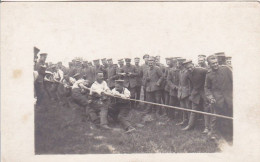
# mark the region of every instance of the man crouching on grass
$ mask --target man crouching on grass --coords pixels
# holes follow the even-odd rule
[[[90,89],[90,94],[89,105],[88,114],[92,122],[96,125],[98,125],[100,121],[100,123],[100,127],[106,129],[111,129],[108,125],[107,115],[108,113],[108,97],[104,94],[109,93],[110,93],[110,90],[103,78],[104,78],[103,73],[98,73],[97,76],[96,80],[92,85]],[[99,119],[97,114],[98,112],[100,116],[100,120]]]
[[[135,130],[135,128],[131,126],[131,124],[128,118],[127,119],[130,109],[130,101],[126,99],[129,99],[131,95],[129,90],[127,88],[123,87],[124,80],[115,80],[115,87],[116,88],[112,89],[112,95],[117,96],[117,97],[112,98],[111,105],[110,104],[109,114],[115,121],[119,121],[119,123],[124,127],[122,128],[126,131],[124,132],[127,133],[131,132]],[[119,97],[121,98],[116,98]]]

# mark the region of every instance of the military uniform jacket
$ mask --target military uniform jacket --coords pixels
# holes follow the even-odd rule
[[[178,93],[178,97],[179,99],[183,99],[189,96],[190,94],[190,87],[188,79],[188,71],[186,69],[182,69],[181,71],[180,69],[179,76],[179,84]]]
[[[193,71],[193,72],[188,74],[188,79],[190,86],[190,99],[193,103],[198,104],[201,98],[205,100],[205,94],[204,89],[205,79],[207,71],[205,68],[195,67]]]
[[[145,83],[145,75],[149,69],[149,66],[147,64],[143,64],[141,67],[141,72],[140,76],[142,77],[142,84],[144,87]]]
[[[126,75],[125,77],[124,75],[124,87],[128,88],[130,86],[132,88],[136,87],[137,83],[136,78],[138,74],[136,67],[134,65],[126,66],[127,65],[123,66],[122,71],[123,69],[123,73],[129,74],[127,73],[132,73],[132,75],[130,76]]]
[[[148,69],[144,75],[145,81],[146,92],[153,92],[159,90],[161,90],[161,84],[163,80],[163,74],[159,67],[155,66],[154,65],[153,69]],[[156,85],[159,84],[159,86]]]
[[[112,65],[110,68],[109,66],[107,70],[108,74],[108,86],[110,87],[114,87],[115,85],[115,81],[118,77],[116,71],[116,67],[115,69]]]
[[[142,86],[142,74],[141,70],[142,72],[142,67],[141,66],[137,66],[135,65],[137,72],[138,73],[136,78],[137,86],[140,86],[138,87]]]
[[[168,78],[165,78],[166,67],[162,64],[160,63],[156,65],[159,67],[163,74],[163,78],[161,84],[161,88],[163,91],[166,85],[166,81],[167,83],[166,79]]]
[[[164,75],[164,79],[166,82],[164,88],[165,91],[170,92],[170,87],[167,81],[167,78],[171,69],[173,69],[171,67],[167,67],[166,66]]]
[[[232,103],[233,93],[233,82],[232,71],[229,67],[225,66],[220,66],[218,70],[216,71],[209,70],[206,76],[205,87],[205,92],[208,99],[210,99],[214,98],[216,101],[217,106],[223,107],[222,106],[225,101],[231,103]]]
[[[167,83],[169,87],[170,91],[170,96],[177,96],[178,94],[179,78],[179,70],[176,68],[172,68],[168,73],[167,79]]]

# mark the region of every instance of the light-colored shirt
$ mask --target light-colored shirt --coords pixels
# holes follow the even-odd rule
[[[106,81],[101,82],[103,83],[98,83],[96,80],[92,85],[90,89],[90,95],[94,94],[92,93],[95,92],[99,94],[100,96],[102,92],[110,92],[110,90],[106,82]]]
[[[76,81],[75,82],[72,87],[72,89],[79,88],[80,88],[79,85],[80,84],[82,84],[86,81],[84,79],[80,79]]]
[[[131,93],[130,92],[127,88],[123,88],[123,91],[121,93],[116,90],[116,88],[115,88],[113,89],[112,90],[112,94],[115,95],[119,96],[123,98],[130,98]]]

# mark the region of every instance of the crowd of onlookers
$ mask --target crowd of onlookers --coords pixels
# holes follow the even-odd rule
[[[127,133],[136,130],[128,118],[128,114],[131,109],[138,109],[142,115],[142,118],[137,126],[144,126],[146,122],[151,121],[157,118],[168,120],[174,119],[178,119],[177,125],[184,126],[182,130],[187,131],[193,129],[196,125],[196,120],[203,116],[193,112],[181,111],[151,104],[141,104],[140,102],[128,99],[142,100],[155,103],[174,106],[228,116],[233,117],[233,84],[231,58],[224,55],[226,54],[222,52],[207,56],[201,55],[198,56],[198,64],[196,65],[190,60],[180,57],[174,57],[166,58],[166,66],[161,63],[160,56],[150,56],[147,54],[143,55],[144,64],[140,66],[140,58],[136,57],[133,61],[129,58],[119,59],[116,64],[113,59],[101,59],[102,66],[99,59],[91,61],[83,60],[80,58],[76,58],[69,62],[69,67],[65,67],[60,61],[56,64],[46,63],[47,53],[41,53],[38,61],[36,56],[35,58],[34,76],[35,92],[37,99],[37,105],[42,105],[45,98],[62,102],[75,102],[83,108],[83,112],[94,125],[107,129],[112,129],[109,125],[108,116],[122,124],[123,128]],[[233,129],[232,120],[225,120],[220,118],[204,115],[204,129],[202,133],[206,134],[212,139],[217,139],[219,136],[219,127],[223,129],[222,133],[227,133],[232,136]]]

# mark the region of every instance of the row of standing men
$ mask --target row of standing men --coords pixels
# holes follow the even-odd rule
[[[64,67],[60,61],[57,65],[49,65],[48,71],[62,70],[64,78],[76,76],[76,74],[81,75],[78,77],[89,81],[90,85],[96,81],[97,75],[99,73],[103,73],[104,79],[111,90],[115,88],[116,80],[123,79],[123,86],[130,91],[130,98],[140,100],[141,88],[143,92],[143,96],[142,100],[174,106],[215,113],[232,116],[232,73],[231,60],[222,53],[218,53],[210,56],[207,59],[209,66],[206,63],[206,55],[199,55],[198,60],[199,65],[194,65],[191,60],[187,60],[179,57],[166,58],[167,67],[160,63],[160,56],[153,57],[146,54],[143,57],[145,64],[140,65],[140,58],[134,58],[134,65],[131,64],[131,58],[125,58],[125,64],[123,59],[118,60],[118,64],[114,64],[112,59],[101,59],[103,65],[100,64],[100,60],[93,60],[94,66],[89,62],[76,59],[69,63],[69,68]],[[131,107],[136,107],[143,108],[143,115],[151,114],[152,119],[154,116],[161,117],[175,118],[182,117],[181,122],[176,125],[188,125],[182,129],[185,130],[191,130],[196,124],[196,114],[192,113],[182,112],[150,105],[150,104],[139,105],[139,103],[131,102]],[[203,132],[209,134],[212,138],[216,138],[216,118],[210,119],[209,115],[204,117],[205,128]],[[39,69],[39,65],[42,64],[41,60],[45,60],[40,58],[39,62],[35,66],[36,70]],[[217,61],[218,67],[214,69],[214,67],[211,62]],[[227,129],[232,129],[232,126],[229,125]]]

